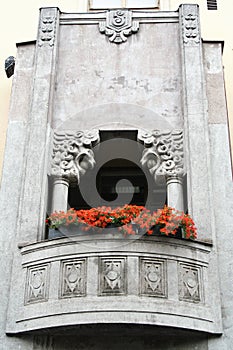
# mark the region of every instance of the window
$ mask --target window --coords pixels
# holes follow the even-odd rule
[[[93,9],[97,9],[116,8],[157,8],[159,4],[159,0],[90,0],[90,8]]]
[[[83,198],[78,185],[69,186],[68,202],[69,206],[76,209],[89,209],[90,207],[88,198],[92,198],[93,192],[88,193],[90,184],[94,182],[99,195],[99,202],[94,206],[99,206],[104,205],[101,200],[107,201],[109,206],[113,207],[118,206],[122,206],[126,204],[133,204],[145,206],[152,211],[163,207],[166,202],[166,182],[161,180],[159,184],[155,182],[148,169],[141,169],[140,164],[141,152],[138,152],[137,131],[100,131],[100,138],[101,142],[119,139],[119,147],[131,147],[134,154],[134,161],[122,158],[114,158],[106,162],[100,166],[98,161],[105,158],[104,153],[107,148],[101,149],[101,143],[97,152],[95,152],[96,168],[99,169],[95,180],[93,180],[94,170],[88,171],[81,179],[82,188],[86,189],[85,193],[87,201]],[[127,140],[135,141],[132,144],[127,142]]]
[[[207,9],[210,10],[217,10],[217,0],[207,0]]]

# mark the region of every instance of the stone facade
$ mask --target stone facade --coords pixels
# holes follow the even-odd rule
[[[231,349],[233,345],[232,319],[231,252],[232,182],[224,83],[221,59],[221,44],[202,42],[200,33],[198,9],[196,5],[182,5],[177,12],[131,11],[119,10],[72,14],[61,13],[57,8],[45,8],[41,10],[37,41],[19,45],[13,87],[0,201],[2,256],[0,275],[3,282],[0,330],[2,349],[77,349],[77,343],[84,349],[154,349],[159,344],[159,349],[193,349],[208,350]],[[131,237],[123,239],[113,232],[107,236],[101,233],[95,240],[84,234],[50,240],[46,239],[44,220],[49,210],[66,210],[69,187],[81,183],[84,176],[96,167],[96,151],[101,140],[99,132],[108,130],[137,130],[137,143],[140,164],[147,169],[155,181],[166,179],[168,203],[183,210],[183,177],[187,176],[187,203],[198,229],[198,240],[194,242],[165,237]],[[111,156],[119,157],[117,152]]]

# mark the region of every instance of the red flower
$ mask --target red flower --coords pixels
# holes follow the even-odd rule
[[[63,225],[68,226],[72,224],[77,225],[81,225],[83,231],[87,231],[94,227],[99,228],[104,228],[108,226],[108,224],[115,224],[122,233],[131,235],[137,233],[137,229],[138,227],[144,230],[149,235],[153,235],[153,227],[159,226],[161,234],[170,235],[176,235],[178,227],[182,228],[184,238],[191,239],[197,238],[197,230],[190,215],[178,211],[173,208],[165,206],[164,208],[151,213],[149,210],[142,206],[132,205],[126,205],[124,206],[113,209],[109,207],[104,207],[92,208],[88,210],[76,210],[72,208],[66,212],[56,212],[50,215],[50,217],[46,219],[46,224],[51,228],[57,228]],[[133,221],[136,225],[132,225]]]

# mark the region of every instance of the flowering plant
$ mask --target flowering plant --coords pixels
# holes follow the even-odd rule
[[[51,214],[46,221],[47,225],[51,228],[55,228],[56,229],[63,225],[68,226],[72,224],[75,225],[80,226],[83,231],[87,231],[93,228],[105,228],[111,225],[117,226],[118,230],[125,234],[135,234],[138,232],[138,228],[143,231],[148,235],[152,235],[154,231],[153,227],[159,227],[160,233],[166,235],[176,235],[179,228],[182,228],[184,238],[189,239],[193,239],[197,238],[197,231],[193,221],[189,214],[185,214],[184,212],[177,211],[176,209],[166,206],[162,209],[158,209],[157,211],[151,212],[143,206],[131,205],[125,205],[125,206],[112,209],[109,207],[104,207],[94,208],[87,210],[76,210],[72,208],[65,212],[62,211]]]

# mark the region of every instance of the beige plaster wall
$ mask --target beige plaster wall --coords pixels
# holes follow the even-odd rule
[[[0,22],[0,33],[2,33],[2,37],[0,41],[0,62],[1,66],[0,73],[0,178],[1,173],[7,125],[7,120],[9,105],[12,78],[7,79],[4,69],[4,62],[7,57],[11,55],[16,56],[16,48],[15,43],[20,42],[35,40],[36,36],[39,11],[39,7],[58,6],[62,12],[79,12],[88,10],[88,0],[25,0],[22,2],[15,1],[9,12],[9,2],[4,2],[1,6],[3,16]],[[206,7],[206,0],[160,0],[160,4],[161,10],[176,10],[181,3],[192,3],[196,2],[200,5],[202,36],[205,40],[225,40],[223,58],[228,106],[228,110],[232,139],[233,141],[233,100],[231,96],[233,93],[233,76],[231,73],[233,70],[233,40],[231,27],[233,7],[233,0],[218,1],[218,11],[208,11]]]

